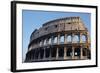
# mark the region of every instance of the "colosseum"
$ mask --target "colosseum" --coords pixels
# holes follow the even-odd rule
[[[60,18],[53,20],[50,21],[43,24],[39,29],[35,29],[32,33],[30,37],[30,42],[28,46],[28,50],[26,54],[25,62],[35,62],[52,61],[60,61],[77,60],[86,60],[91,59],[90,39],[90,37],[89,32],[87,28],[80,17],[78,16],[74,16],[76,17],[68,17]]]

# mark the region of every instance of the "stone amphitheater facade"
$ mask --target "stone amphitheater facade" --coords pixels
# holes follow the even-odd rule
[[[91,59],[91,55],[90,42],[90,36],[88,30],[84,24],[80,17],[64,17],[66,18],[61,18],[53,20],[50,21],[43,24],[39,29],[35,29],[32,33],[30,37],[30,42],[28,46],[28,50],[26,54],[25,62],[33,62],[50,61],[62,61],[67,60],[65,61],[70,60],[84,60]],[[78,40],[75,40],[76,39]]]

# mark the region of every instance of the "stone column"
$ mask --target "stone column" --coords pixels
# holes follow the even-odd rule
[[[72,34],[71,41],[73,44],[73,40],[74,34]]]
[[[44,46],[44,38],[42,41],[42,45],[40,46]]]
[[[82,34],[80,32],[79,37],[79,43],[82,43]]]
[[[59,54],[58,50],[60,49],[57,47],[56,54],[56,59],[58,59]],[[59,46],[60,35],[59,33],[57,39],[57,43]]]
[[[64,59],[67,59],[67,55],[66,57],[67,53],[66,55],[67,51],[66,46],[64,48]]]
[[[48,46],[49,38],[47,38],[46,42],[46,46],[47,44]]]
[[[44,39],[44,41],[43,45],[45,46],[46,42],[46,39]]]
[[[58,46],[59,45],[60,39],[60,34],[58,34],[57,41]]]
[[[68,43],[67,42],[67,38],[66,40],[67,34],[65,34],[64,37],[64,44]],[[64,59],[66,59],[66,46],[64,46]]]
[[[83,59],[83,50],[81,45],[80,50],[80,59]]]
[[[89,33],[87,32],[86,38],[86,42],[89,43],[90,42]]]
[[[52,35],[51,40],[51,45],[53,45],[54,37]]]
[[[59,54],[58,50],[59,48],[57,46],[56,55],[56,59],[58,59],[58,54],[59,56],[58,52]]]
[[[67,34],[65,34],[64,37],[64,44],[68,43],[67,42]]]
[[[72,45],[72,59],[74,59],[74,47]]]

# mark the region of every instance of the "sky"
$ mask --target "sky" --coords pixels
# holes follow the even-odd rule
[[[28,50],[28,46],[30,38],[31,33],[36,29],[38,29],[43,26],[41,25],[44,24],[44,23],[49,21],[52,20],[60,18],[68,17],[73,16],[79,16],[82,20],[86,27],[87,27],[89,32],[90,32],[91,22],[90,24],[91,20],[90,21],[91,17],[91,14],[89,13],[84,13],[80,12],[82,13],[76,12],[63,12],[49,11],[44,11],[30,10],[23,10],[22,13],[22,27],[23,25],[22,30],[23,34],[22,39],[22,47],[23,45],[22,50],[22,59],[24,62],[26,54]]]

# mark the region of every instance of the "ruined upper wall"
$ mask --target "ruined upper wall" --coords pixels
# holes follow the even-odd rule
[[[42,27],[37,30],[33,31],[32,35],[31,33],[30,41],[31,41],[37,38],[48,34],[51,33],[59,32],[64,31],[78,30],[87,30],[87,29],[84,24],[80,17],[64,17],[66,18],[62,18],[54,20],[44,23]]]

